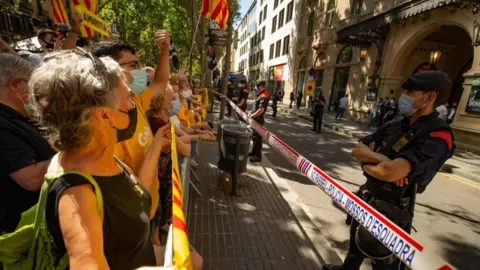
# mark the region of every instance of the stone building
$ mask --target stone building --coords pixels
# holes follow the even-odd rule
[[[397,101],[402,92],[400,88],[402,81],[411,74],[424,70],[435,69],[446,72],[452,80],[453,86],[451,91],[441,98],[445,101],[458,103],[458,109],[452,124],[458,147],[480,151],[480,12],[480,5],[471,1],[453,0],[328,0],[307,0],[301,19],[296,25],[308,25],[298,28],[298,34],[296,50],[292,64],[296,67],[293,76],[294,91],[303,91],[306,79],[315,79],[315,91],[322,91],[327,98],[328,110],[335,110],[339,99],[346,94],[350,96],[348,112],[351,118],[361,121],[367,119],[369,111],[375,100],[386,97],[394,97]]]
[[[8,43],[10,43],[29,38],[36,35],[36,33],[39,29],[51,26],[52,22],[51,23],[49,12],[44,7],[46,5],[41,3],[45,1],[37,0],[0,0],[0,38]]]

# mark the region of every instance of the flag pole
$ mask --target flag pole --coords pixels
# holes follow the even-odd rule
[[[227,0],[228,6],[228,10],[229,14],[227,22],[227,44],[225,58],[225,64],[223,67],[223,86],[222,93],[225,97],[227,95],[228,85],[228,75],[230,71],[230,67],[231,65],[230,61],[231,59],[230,54],[231,56],[232,35],[233,31],[232,27],[233,21],[233,15],[230,11],[232,10],[232,0]],[[225,106],[226,102],[224,98],[221,100],[220,115],[219,119],[221,120],[224,118],[225,112]],[[235,113],[234,109],[233,112],[231,113]]]
[[[192,41],[189,54],[189,76],[192,76],[192,67],[193,47],[195,43],[195,39],[200,21],[203,16],[201,13],[200,13],[198,17],[194,31],[192,37]],[[195,1],[192,2],[195,3]],[[192,18],[193,20],[193,15]]]

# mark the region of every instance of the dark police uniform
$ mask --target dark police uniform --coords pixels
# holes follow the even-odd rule
[[[39,191],[28,191],[24,189],[11,178],[10,174],[18,170],[33,164],[50,159],[56,153],[41,135],[37,127],[26,118],[8,106],[0,104],[0,198],[0,232],[11,232],[16,228],[21,217],[21,213],[27,210],[38,202],[39,195]]]
[[[249,91],[247,87],[245,87],[239,91],[239,95],[238,102],[239,103],[244,99],[245,99],[245,103],[241,106],[240,105],[240,109],[242,109],[245,113],[247,106],[247,102],[249,94]]]
[[[313,118],[314,116],[313,123],[313,127],[312,131],[319,133],[321,132],[322,123],[323,118],[323,114],[325,102],[326,101],[324,97],[320,91],[320,93],[316,95],[314,99],[313,110]]]
[[[258,93],[257,97],[255,100],[255,104],[254,111],[252,112],[256,112],[259,108],[263,107],[264,108],[264,112],[259,116],[253,119],[258,123],[263,126],[264,122],[265,122],[264,117],[265,114],[267,110],[270,97],[267,90],[266,89],[259,93]],[[262,138],[258,133],[254,132],[253,136],[254,140],[254,143],[252,151],[250,155],[254,157],[257,161],[260,161],[262,156]]]
[[[412,169],[408,176],[410,184],[399,187],[394,183],[378,180],[364,173],[367,178],[366,188],[370,194],[369,202],[372,203],[381,201],[386,207],[385,211],[375,208],[405,230],[412,218],[408,212],[408,205],[409,199],[412,195],[412,182],[418,183],[418,193],[422,193],[447,159],[451,157],[454,151],[453,134],[447,123],[438,117],[438,113],[435,111],[430,114],[419,118],[411,127],[407,117],[402,117],[382,126],[374,133],[362,139],[361,142],[367,146],[375,141],[375,152],[383,154],[391,159],[404,158],[410,162]],[[350,234],[350,245],[348,254],[344,264],[344,269],[359,269],[365,255],[359,250],[355,241],[355,235],[359,223],[353,219]],[[378,260],[372,269],[396,269],[397,265]]]
[[[409,210],[409,204],[415,191],[421,194],[443,165],[453,154],[455,148],[452,130],[446,122],[438,118],[438,112],[434,111],[428,115],[420,116],[411,126],[408,117],[400,117],[382,126],[374,133],[359,141],[368,146],[375,142],[375,152],[383,154],[392,160],[402,158],[410,162],[411,172],[407,176],[409,184],[399,187],[394,183],[379,180],[364,173],[368,180],[364,186],[369,194],[365,200],[380,212],[403,229],[408,229],[413,218]],[[379,243],[371,234],[361,227],[357,221],[353,220],[350,232],[350,247],[342,268],[338,266],[325,266],[324,269],[358,270],[365,257],[365,250],[386,254],[390,254],[386,247]],[[445,80],[446,86],[438,82],[445,75],[437,73],[413,75],[405,82],[402,88],[407,89],[424,89],[428,91],[443,92],[449,85],[449,79]],[[376,260],[372,266],[374,270],[381,270],[398,269],[398,259],[391,257],[385,260]],[[363,243],[360,248],[357,243]]]

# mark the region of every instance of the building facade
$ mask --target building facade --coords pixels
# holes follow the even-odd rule
[[[255,81],[261,79],[267,81],[267,88],[271,93],[277,88],[282,88],[286,91],[290,91],[293,86],[290,76],[291,72],[289,63],[293,60],[293,51],[291,46],[295,33],[295,5],[303,1],[285,0],[256,0],[252,4],[248,11],[237,28],[238,36],[237,41],[237,50],[234,64],[232,70],[246,75],[252,88]]]
[[[366,120],[373,103],[380,98],[393,97],[397,101],[402,92],[401,83],[411,74],[425,70],[435,69],[443,71],[449,75],[453,84],[452,90],[441,97],[441,102],[458,103],[458,108],[452,125],[458,147],[480,151],[480,16],[479,12],[480,6],[472,1],[452,0],[379,0],[372,1],[353,0],[306,0],[300,25],[308,26],[298,29],[299,35],[292,63],[295,67],[292,75],[293,91],[304,91],[305,80],[315,80],[315,91],[322,91],[327,99],[327,108],[335,111],[339,99],[346,94],[350,95],[348,112],[351,118],[359,120]]]
[[[39,29],[48,27],[52,25],[50,13],[46,10],[44,1],[38,0],[0,0],[0,38],[8,43],[10,43],[29,38],[36,35],[36,34]]]

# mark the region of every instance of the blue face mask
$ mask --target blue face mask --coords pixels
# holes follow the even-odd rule
[[[405,94],[402,94],[399,99],[399,109],[402,115],[406,116],[410,116],[417,112],[420,109],[424,107],[424,105],[423,105],[418,108],[413,108],[413,104],[417,98],[413,98]]]
[[[181,105],[179,100],[177,98],[176,100],[172,100],[171,103],[172,107],[168,110],[169,115],[172,116],[177,115],[179,113]]]
[[[29,103],[29,104],[24,105],[24,107],[28,115],[31,116],[34,114],[34,108],[33,104]]]
[[[128,86],[136,95],[140,95],[144,92],[148,82],[148,77],[147,73],[145,69],[139,69],[131,71],[132,78],[133,76],[133,80],[132,82],[128,84]]]

